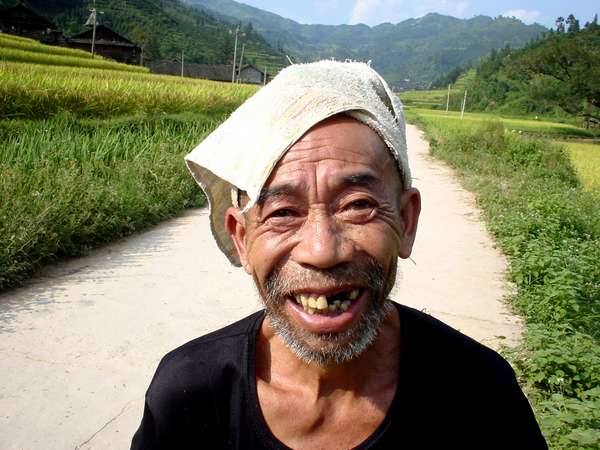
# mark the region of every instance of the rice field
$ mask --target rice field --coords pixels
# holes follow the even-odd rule
[[[486,121],[501,121],[507,131],[517,133],[523,133],[552,138],[593,138],[600,137],[600,132],[595,130],[584,129],[569,123],[564,123],[556,122],[545,119],[537,120],[517,118],[510,118],[488,113],[465,113],[462,121],[460,118],[460,112],[450,111],[449,112],[419,108],[406,108],[407,117],[418,115],[427,118],[434,119],[450,127],[462,127],[472,125],[476,125]]]
[[[170,76],[163,76],[141,73],[41,65],[0,61],[0,119],[15,118],[42,119],[67,112],[80,117],[110,118],[115,116],[148,113],[163,113],[170,114],[191,111],[201,112],[209,110],[230,111],[255,92],[257,87],[245,85],[223,83]]]
[[[44,53],[44,46],[32,44],[29,40],[2,36],[13,45],[0,45],[0,193],[0,290],[17,285],[43,265],[58,258],[79,255],[98,245],[118,238],[178,214],[184,207],[203,205],[204,198],[187,171],[182,157],[195,146],[232,111],[256,91],[257,87],[169,76],[160,76],[136,70],[114,70],[110,61],[78,55],[53,47],[46,50],[59,53]],[[5,60],[9,52],[37,58],[36,63]],[[74,59],[80,66],[57,65],[68,59]],[[83,67],[86,64],[103,64],[102,68]]]
[[[139,66],[128,65],[105,59],[99,56],[93,56],[86,51],[55,46],[46,45],[32,39],[13,36],[8,34],[0,33],[0,61],[7,61],[58,66],[84,67],[120,71],[149,73],[148,68]]]
[[[439,110],[445,110],[448,94],[448,88],[425,90],[411,90],[399,92],[398,95],[405,106],[412,108],[421,108]],[[460,103],[464,94],[465,87],[470,80],[474,78],[475,73],[473,68],[459,77],[451,87],[450,92],[450,109],[455,109],[460,108]]]
[[[83,50],[47,45],[33,39],[13,35],[0,32],[0,48],[9,48],[31,52],[41,53],[49,55],[53,55],[68,56],[86,59],[94,59],[103,60],[105,59],[98,55],[94,56],[89,52],[83,51]]]
[[[575,168],[582,182],[584,189],[600,193],[600,143],[587,143],[562,141],[561,143],[565,145]]]

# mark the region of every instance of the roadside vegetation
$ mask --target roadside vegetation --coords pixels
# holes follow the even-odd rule
[[[62,257],[81,255],[94,246],[113,240],[175,215],[184,208],[203,204],[204,198],[185,168],[182,158],[243,101],[255,92],[256,87],[141,73],[137,67],[123,65],[123,71],[86,67],[87,62],[114,63],[93,58],[89,55],[57,55],[27,52],[44,56],[55,62],[61,58],[72,58],[78,67],[24,63],[0,60],[0,210],[0,290],[17,285],[44,264]]]
[[[551,448],[595,449],[600,447],[600,191],[595,187],[600,179],[596,168],[585,178],[580,170],[574,168],[569,157],[570,152],[578,168],[578,157],[586,159],[600,149],[598,145],[569,143],[569,152],[565,146],[537,138],[510,132],[502,121],[494,118],[462,121],[440,114],[428,114],[410,107],[406,112],[409,119],[424,129],[430,141],[432,154],[448,162],[462,178],[466,187],[475,192],[496,242],[510,260],[509,276],[518,288],[509,301],[526,322],[526,333],[520,347],[506,351],[531,402]],[[582,174],[583,186],[578,174]]]

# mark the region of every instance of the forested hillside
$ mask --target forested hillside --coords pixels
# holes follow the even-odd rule
[[[204,63],[231,63],[233,57],[234,37],[231,24],[221,21],[208,12],[187,6],[178,0],[96,0],[96,8],[103,13],[98,15],[99,22],[108,25],[116,31],[143,47],[146,58],[153,59],[166,59],[179,58],[183,50],[186,61]],[[90,13],[91,0],[29,0],[22,2],[18,0],[0,0],[0,10],[18,3],[22,3],[55,23],[69,36],[84,30],[84,25]],[[257,33],[247,27],[243,40],[247,48],[245,62],[256,62],[263,66],[267,60],[274,64],[284,64],[284,55],[273,48]]]
[[[191,5],[195,5],[226,21],[249,23],[272,45],[302,61],[309,61],[319,58],[335,57],[341,59],[348,58],[372,61],[375,68],[382,72],[389,82],[399,87],[407,84],[403,81],[409,78],[411,87],[427,87],[442,74],[483,56],[493,49],[498,49],[508,45],[515,48],[521,47],[547,29],[540,25],[526,25],[517,19],[500,17],[494,19],[482,16],[464,20],[438,14],[429,14],[421,18],[407,20],[397,24],[386,23],[373,27],[362,24],[330,26],[326,25],[307,25],[231,0],[183,0]]]
[[[591,21],[582,26],[574,16],[570,15],[566,20],[561,17],[557,19],[557,27],[519,51],[509,48],[493,52],[476,65],[476,75],[468,87],[470,109],[507,112],[564,115],[575,115],[583,117],[586,122],[600,120],[600,27],[597,16]]]

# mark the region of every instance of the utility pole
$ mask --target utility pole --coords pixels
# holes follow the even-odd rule
[[[181,58],[181,77],[184,77],[184,52],[182,49]]]
[[[242,67],[243,59],[245,48],[245,42],[242,46],[242,50],[241,52],[239,65],[238,72],[238,77],[237,81],[239,84],[240,80]]]
[[[232,83],[236,82],[235,81],[236,68],[237,54],[237,48],[238,40],[239,26],[237,26],[235,31],[235,35],[234,54],[233,60],[232,77]]]
[[[96,28],[97,22],[97,16],[98,12],[95,7],[95,0],[94,0],[93,4],[93,8],[90,11],[91,13],[85,25],[87,26],[92,25],[92,36],[91,51],[93,57],[95,53]],[[103,14],[103,11],[98,13]]]
[[[268,74],[267,75],[268,68],[269,67],[265,66],[264,77],[263,82],[263,86],[266,85]]]
[[[464,113],[466,106],[467,94],[467,90],[465,90],[464,98],[463,100],[461,112],[461,120],[463,119]]]
[[[449,110],[449,106],[450,92],[451,84],[449,84],[448,87],[447,99],[445,112],[446,112],[447,115]]]
[[[93,26],[92,43],[91,52],[93,57],[95,53],[95,48],[96,28],[96,23],[97,23],[96,19],[96,15],[97,13],[95,8],[94,8],[90,11],[92,11],[93,21]]]

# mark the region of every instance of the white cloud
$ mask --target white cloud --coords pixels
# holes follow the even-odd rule
[[[356,0],[352,10],[350,24],[365,23],[373,25],[384,22],[393,22],[397,20],[400,12],[398,8],[402,5],[402,0]]]
[[[502,16],[509,17],[514,17],[521,20],[526,23],[532,23],[541,19],[542,13],[534,10],[530,11],[525,10],[521,9],[515,9],[513,10],[509,10],[503,13]]]

